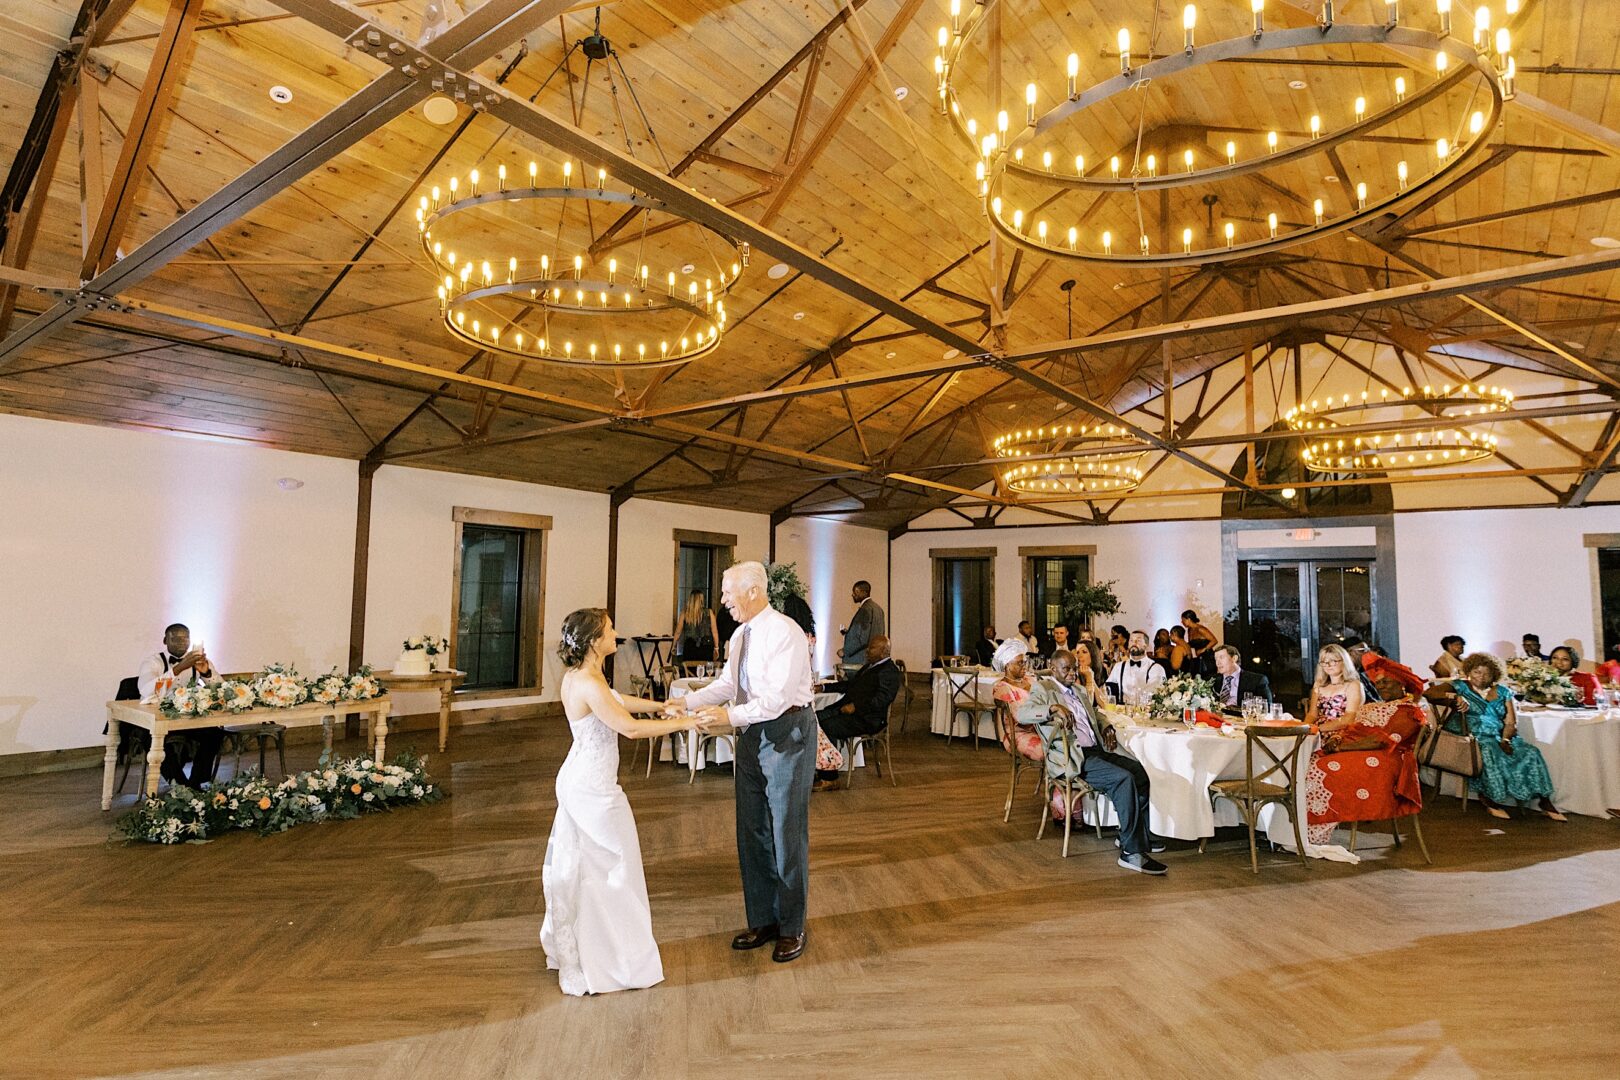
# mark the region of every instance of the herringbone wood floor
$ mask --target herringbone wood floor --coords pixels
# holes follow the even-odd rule
[[[667,982],[653,990],[580,1000],[562,997],[538,947],[541,864],[567,728],[559,722],[525,722],[457,734],[451,754],[431,762],[454,796],[437,806],[290,832],[169,849],[106,844],[111,818],[95,809],[100,773],[83,771],[0,782],[0,1073],[7,1076],[468,1077],[1044,1076],[1397,1077],[1619,1075],[1620,824],[1580,818],[1565,826],[1517,817],[1503,828],[1445,798],[1424,814],[1435,866],[1372,835],[1372,856],[1357,867],[1268,856],[1255,878],[1236,833],[1201,856],[1189,845],[1172,847],[1168,879],[1147,879],[1117,869],[1111,841],[1078,838],[1067,861],[1053,836],[1035,842],[1036,803],[1023,793],[1012,825],[1000,822],[1005,757],[914,732],[897,740],[898,789],[861,772],[853,789],[814,797],[810,949],[791,966],[726,947],[741,919],[728,774],[703,775],[692,788],[672,766],[623,775],[639,823]],[[293,767],[308,767],[315,749],[299,747]]]

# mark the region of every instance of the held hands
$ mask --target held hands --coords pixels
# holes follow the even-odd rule
[[[698,727],[705,732],[718,731],[725,731],[732,728],[729,710],[726,706],[712,706],[698,711],[693,714]]]

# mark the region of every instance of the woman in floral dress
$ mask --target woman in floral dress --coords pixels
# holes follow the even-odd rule
[[[1307,722],[1315,725],[1324,742],[1332,742],[1336,733],[1353,725],[1363,704],[1363,694],[1352,659],[1342,645],[1332,644],[1323,647],[1320,652],[1306,717]],[[1306,840],[1313,845],[1330,845],[1337,822],[1330,818],[1331,796],[1319,761],[1322,751],[1320,746],[1312,754],[1306,774],[1304,795],[1307,809]]]
[[[1545,816],[1558,822],[1567,820],[1552,803],[1553,785],[1541,752],[1516,733],[1517,719],[1513,691],[1502,683],[1503,670],[1495,657],[1485,653],[1473,653],[1462,660],[1465,679],[1452,682],[1457,694],[1456,710],[1462,717],[1453,716],[1447,725],[1461,732],[1464,722],[1479,744],[1483,765],[1481,775],[1468,781],[1490,816],[1505,819],[1510,816],[1501,803],[1510,802],[1536,806]]]

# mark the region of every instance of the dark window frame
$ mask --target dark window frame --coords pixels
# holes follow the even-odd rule
[[[452,512],[453,532],[452,555],[452,590],[450,614],[449,657],[451,667],[459,669],[459,615],[461,604],[465,525],[514,530],[524,532],[519,604],[518,685],[458,690],[456,696],[463,699],[500,698],[537,695],[542,692],[544,671],[546,567],[552,518],[548,516],[454,506]]]

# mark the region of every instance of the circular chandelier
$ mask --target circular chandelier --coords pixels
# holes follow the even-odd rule
[[[718,345],[727,323],[725,299],[747,262],[746,247],[637,192],[608,189],[606,171],[598,168],[595,185],[575,185],[572,160],[561,163],[561,186],[541,186],[537,161],[527,166],[527,183],[509,187],[508,167],[499,164],[494,188],[480,191],[480,170],[449,178],[446,188],[435,185],[419,199],[416,216],[422,249],[434,266],[441,316],[448,331],[469,344],[522,359],[580,365],[652,367],[684,363],[709,353]],[[699,276],[695,262],[684,262],[679,270],[632,260],[622,266],[616,256],[601,261],[587,251],[511,253],[511,244],[495,252],[471,239],[458,248],[443,237],[463,215],[475,216],[481,207],[512,206],[537,221],[546,206],[563,206],[572,200],[668,214],[704,229],[725,254],[721,259],[705,244],[712,270]],[[524,331],[509,311],[489,307],[497,297],[540,312],[543,328]],[[552,314],[588,318],[596,327],[576,338],[546,329]],[[682,324],[661,334],[647,328],[647,316],[673,312]]]
[[[999,468],[999,478],[1004,488],[1015,493],[1035,495],[1070,494],[1078,496],[1122,493],[1136,488],[1144,478],[1139,463],[1148,446],[1115,424],[1059,425],[1014,431],[998,436],[992,443],[993,456],[1007,463]]]
[[[1358,399],[1346,394],[1293,407],[1283,417],[1291,429],[1304,435],[1301,458],[1308,471],[1320,473],[1351,474],[1385,473],[1456,465],[1483,460],[1496,455],[1498,439],[1488,431],[1471,430],[1482,421],[1489,424],[1512,409],[1514,394],[1499,387],[1467,383],[1460,385],[1405,387],[1398,395],[1383,390],[1376,399],[1364,391]],[[1436,420],[1455,419],[1458,426],[1412,429],[1398,427],[1389,415],[1417,413]],[[1334,433],[1349,420],[1362,433],[1351,435]],[[1390,423],[1388,430],[1378,431],[1377,424]]]
[[[987,20],[983,14],[996,0],[949,0],[950,24],[939,27],[934,65],[940,108],[974,155],[974,186],[994,232],[1021,248],[1052,257],[1156,267],[1204,265],[1275,251],[1338,233],[1427,198],[1487,148],[1485,134],[1496,127],[1504,102],[1513,96],[1516,71],[1507,28],[1491,33],[1489,8],[1478,9],[1472,44],[1451,37],[1451,0],[1437,0],[1438,32],[1402,25],[1397,1],[1386,0],[1386,22],[1369,24],[1338,23],[1332,0],[1324,0],[1317,25],[1270,31],[1264,25],[1264,0],[1251,0],[1253,32],[1205,45],[1196,45],[1197,8],[1189,3],[1183,13],[1183,48],[1159,59],[1132,57],[1130,29],[1118,30],[1119,70],[1082,89],[1079,54],[1068,54],[1063,90],[1050,108],[1040,113],[1041,88],[1033,80],[1026,85],[1021,130],[1003,109],[987,123],[966,114],[956,86],[965,51]],[[1248,147],[1227,140],[1224,155],[1187,148],[1178,156],[1122,163],[1119,156],[1089,163],[1084,155],[1057,155],[1048,147],[1064,135],[1069,121],[1131,89],[1213,64],[1282,52],[1359,44],[1394,45],[1433,56],[1435,78],[1425,86],[1409,86],[1406,76],[1395,78],[1382,104],[1369,106],[1368,94],[1357,95],[1338,123],[1311,116],[1308,135],[1283,136],[1274,130]],[[1181,227],[1178,240],[1155,246],[1145,227],[1117,236],[1107,229],[1083,236],[1079,225],[1053,224],[1039,210],[1068,190],[1136,195],[1211,185],[1323,155],[1444,99],[1473,75],[1487,98],[1481,108],[1448,117],[1446,134],[1432,139],[1410,163],[1402,159],[1384,182],[1360,182],[1342,207],[1316,197],[1303,221],[1285,221],[1269,212],[1263,226],[1227,219],[1217,235],[1212,214],[1208,231]],[[1013,180],[1053,191],[1030,210],[1013,206],[1005,188]],[[1166,220],[1160,230],[1167,239],[1178,234]]]
[[[442,321],[451,334],[472,346],[523,360],[617,368],[648,368],[687,363],[716,349],[727,327],[726,298],[748,263],[748,246],[641,192],[610,187],[608,171],[573,158],[555,166],[529,160],[526,171],[499,163],[491,175],[476,168],[431,185],[419,198],[415,214],[421,247],[432,265]],[[616,49],[602,33],[599,7],[592,33],[576,38],[530,100],[535,100],[557,74],[566,72],[574,122],[583,126],[594,66],[600,64],[627,153],[636,152],[618,100],[623,89],[666,173],[671,168]],[[592,208],[622,215],[606,232],[597,232]],[[647,241],[678,225],[683,246]],[[640,234],[614,238],[632,219],[640,219]],[[585,58],[583,76],[570,66],[577,54]],[[666,220],[651,226],[655,214]]]

